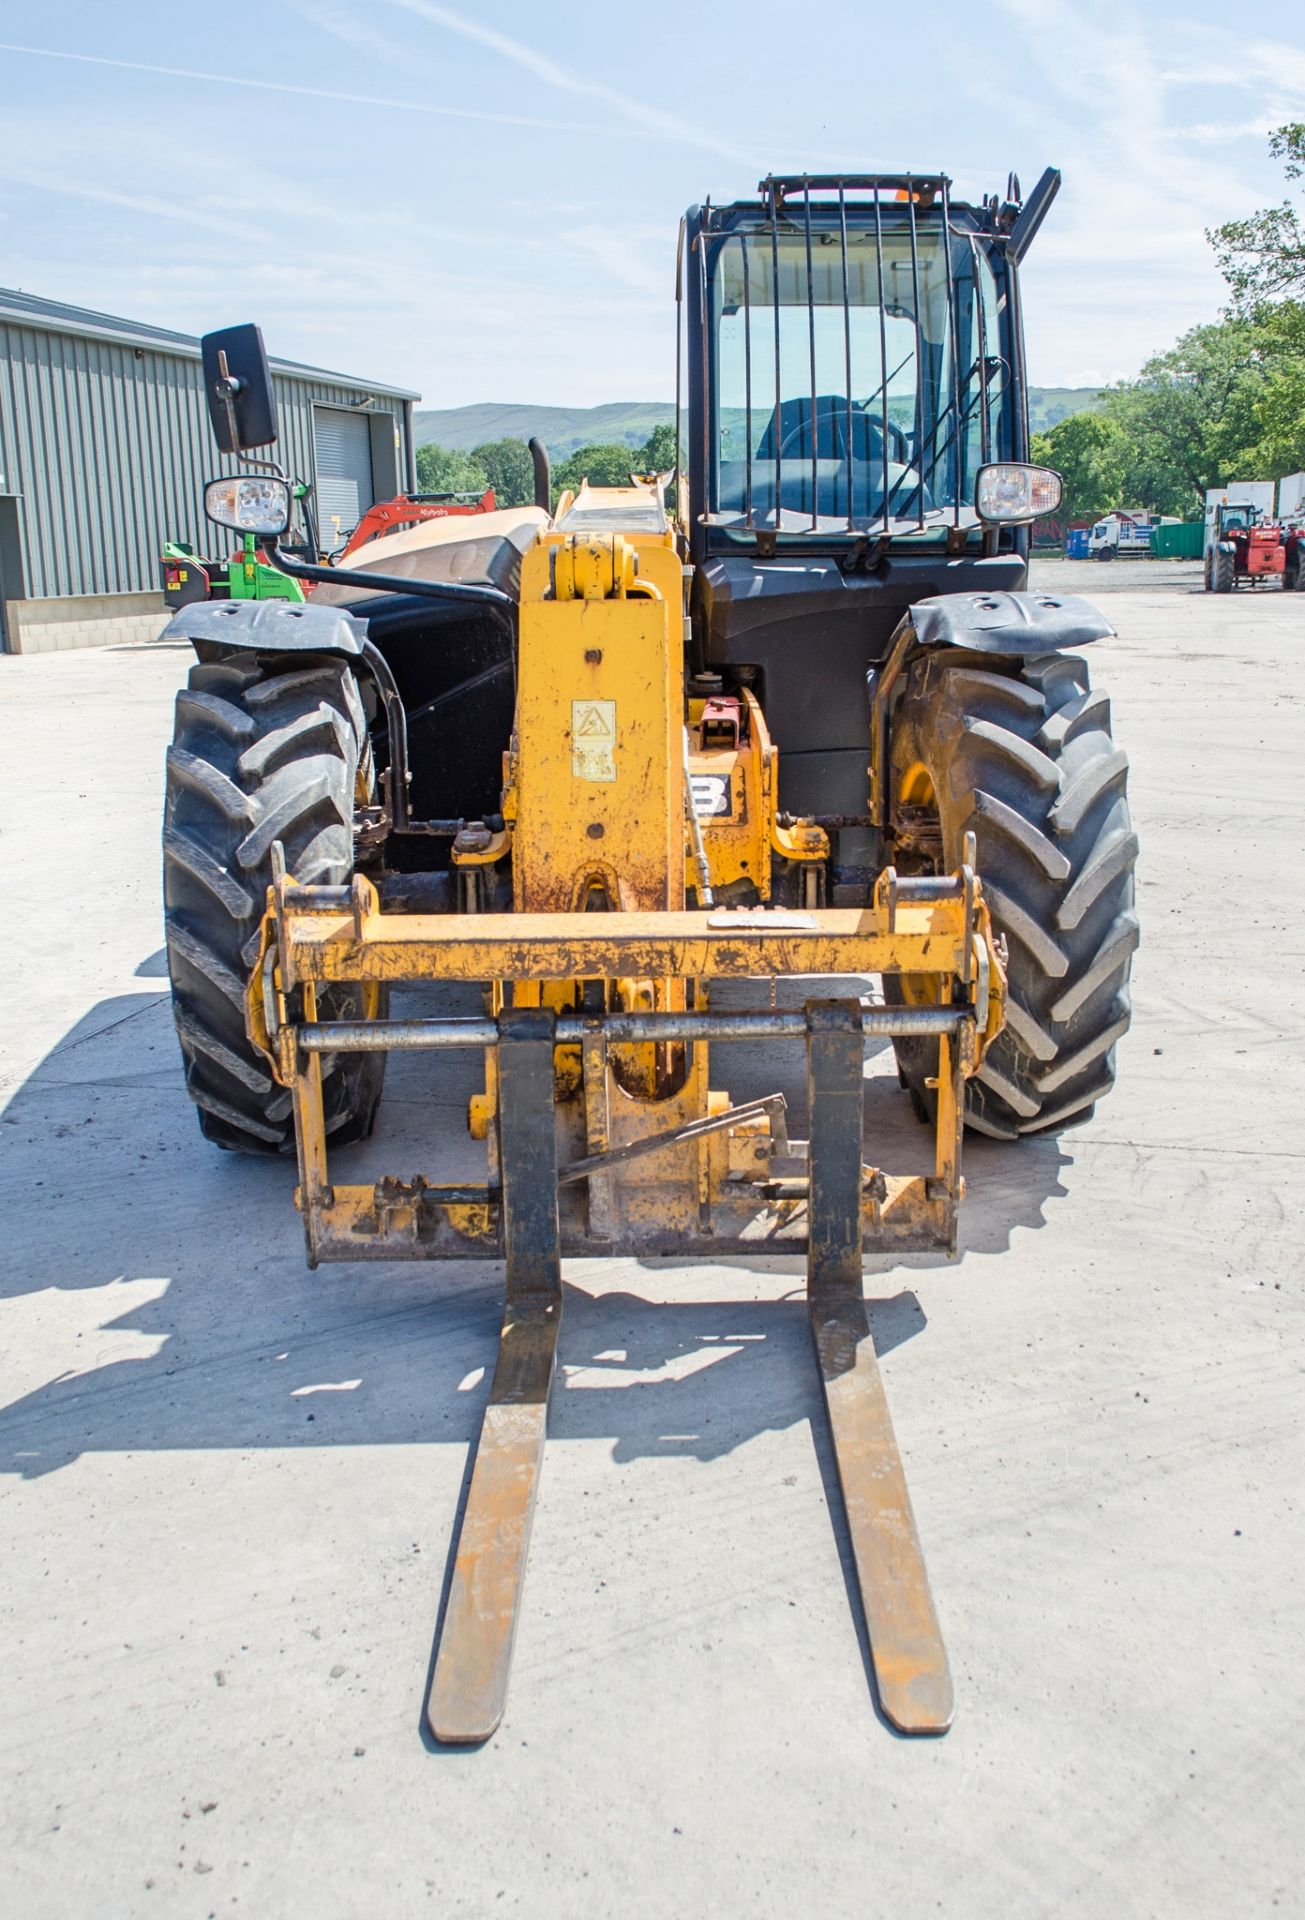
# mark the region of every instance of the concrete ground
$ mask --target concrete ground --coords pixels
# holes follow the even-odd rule
[[[1034,559],[1033,582],[1049,589],[1097,598],[1103,594],[1159,588],[1169,590],[1202,590],[1202,562],[1186,560],[1139,558],[1116,559],[1108,562],[1063,559],[1058,556],[1039,557]],[[1248,590],[1266,594],[1278,589],[1268,587]]]
[[[479,1753],[432,1752],[419,1720],[447,1549],[494,1348],[500,1273],[469,1266],[304,1269],[288,1165],[224,1157],[201,1143],[182,1091],[162,972],[157,842],[162,755],[185,655],[164,646],[1,660],[0,859],[13,988],[3,1004],[0,1560],[0,1906],[16,1915],[642,1915],[1247,1916],[1305,1912],[1300,1730],[1305,1709],[1301,1196],[1305,603],[1196,592],[1200,575],[1059,565],[1041,582],[1108,596],[1120,638],[1092,649],[1132,760],[1144,936],[1117,1092],[1087,1126],[1016,1149],[972,1142],[961,1258],[873,1265],[866,1288],[959,1695],[954,1731],[935,1743],[894,1738],[872,1709],[796,1266],[776,1260],[677,1269],[628,1261],[570,1267],[559,1382],[506,1723]],[[456,1165],[468,1068],[396,1067],[369,1166]],[[883,1052],[872,1060],[867,1115],[891,1165],[924,1149]],[[719,1077],[742,1092],[774,1070],[726,1059]]]

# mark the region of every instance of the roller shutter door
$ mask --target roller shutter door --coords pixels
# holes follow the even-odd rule
[[[315,412],[316,510],[323,545],[330,551],[343,543],[374,500],[370,429],[368,416],[318,407]]]

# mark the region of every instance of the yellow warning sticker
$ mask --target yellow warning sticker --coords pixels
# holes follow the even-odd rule
[[[616,701],[588,699],[572,702],[572,755],[573,777],[592,782],[615,782]]]

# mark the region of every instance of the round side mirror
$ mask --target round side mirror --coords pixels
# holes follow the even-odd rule
[[[243,475],[209,481],[204,488],[204,504],[206,515],[217,523],[245,534],[277,535],[289,528],[291,517],[291,491],[287,481],[270,475]]]
[[[1002,462],[981,466],[977,476],[975,502],[978,517],[989,524],[1021,524],[1053,512],[1059,506],[1062,495],[1062,478],[1054,469],[1020,463]]]

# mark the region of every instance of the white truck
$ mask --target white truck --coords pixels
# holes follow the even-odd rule
[[[1103,560],[1112,560],[1117,557],[1146,556],[1150,552],[1153,529],[1158,525],[1172,523],[1173,516],[1156,516],[1145,510],[1130,511],[1117,510],[1099,521],[1089,530],[1088,557]]]
[[[1237,482],[1221,487],[1207,489],[1205,516],[1207,529],[1213,526],[1219,506],[1254,506],[1261,518],[1272,518],[1274,513],[1275,483],[1269,482]]]
[[[1278,484],[1278,518],[1280,522],[1293,524],[1305,518],[1305,472],[1285,476]]]

